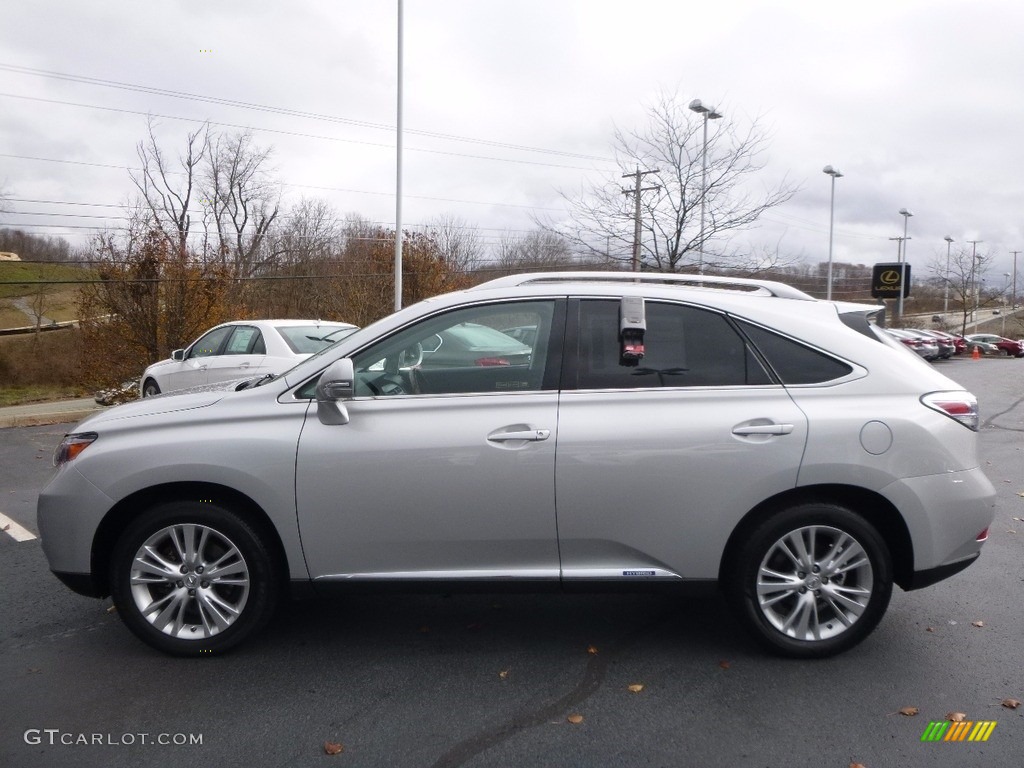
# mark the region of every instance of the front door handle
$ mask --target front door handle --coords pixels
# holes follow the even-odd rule
[[[739,436],[758,435],[784,435],[792,433],[795,428],[793,424],[765,424],[763,425],[756,425],[738,426],[732,429],[732,433]]]
[[[548,439],[550,435],[550,429],[533,429],[508,432],[501,432],[488,436],[488,440],[493,442],[520,441],[542,441]]]

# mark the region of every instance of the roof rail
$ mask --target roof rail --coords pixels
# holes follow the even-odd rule
[[[677,284],[698,287],[737,290],[783,298],[815,301],[814,297],[789,285],[775,281],[707,275],[646,272],[566,271],[568,272],[528,273],[497,278],[478,285],[470,290],[512,287],[536,283],[581,282],[646,283]]]

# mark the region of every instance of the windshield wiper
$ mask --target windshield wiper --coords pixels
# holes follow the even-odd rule
[[[276,374],[269,373],[257,378],[247,379],[241,382],[236,386],[235,391],[240,391],[245,389],[258,387],[276,378]]]

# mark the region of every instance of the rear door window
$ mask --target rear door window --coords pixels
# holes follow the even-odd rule
[[[580,300],[579,307],[577,365],[574,384],[577,389],[608,389],[674,387],[768,385],[773,381],[743,337],[723,314],[687,305],[646,301],[645,355],[635,367],[622,363],[619,333],[619,300]]]

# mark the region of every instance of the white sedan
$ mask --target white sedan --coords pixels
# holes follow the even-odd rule
[[[202,385],[259,375],[282,373],[306,358],[357,330],[357,326],[345,323],[313,320],[247,320],[224,323],[211,329],[186,348],[174,350],[170,358],[148,366],[140,380],[140,396],[146,397]]]

